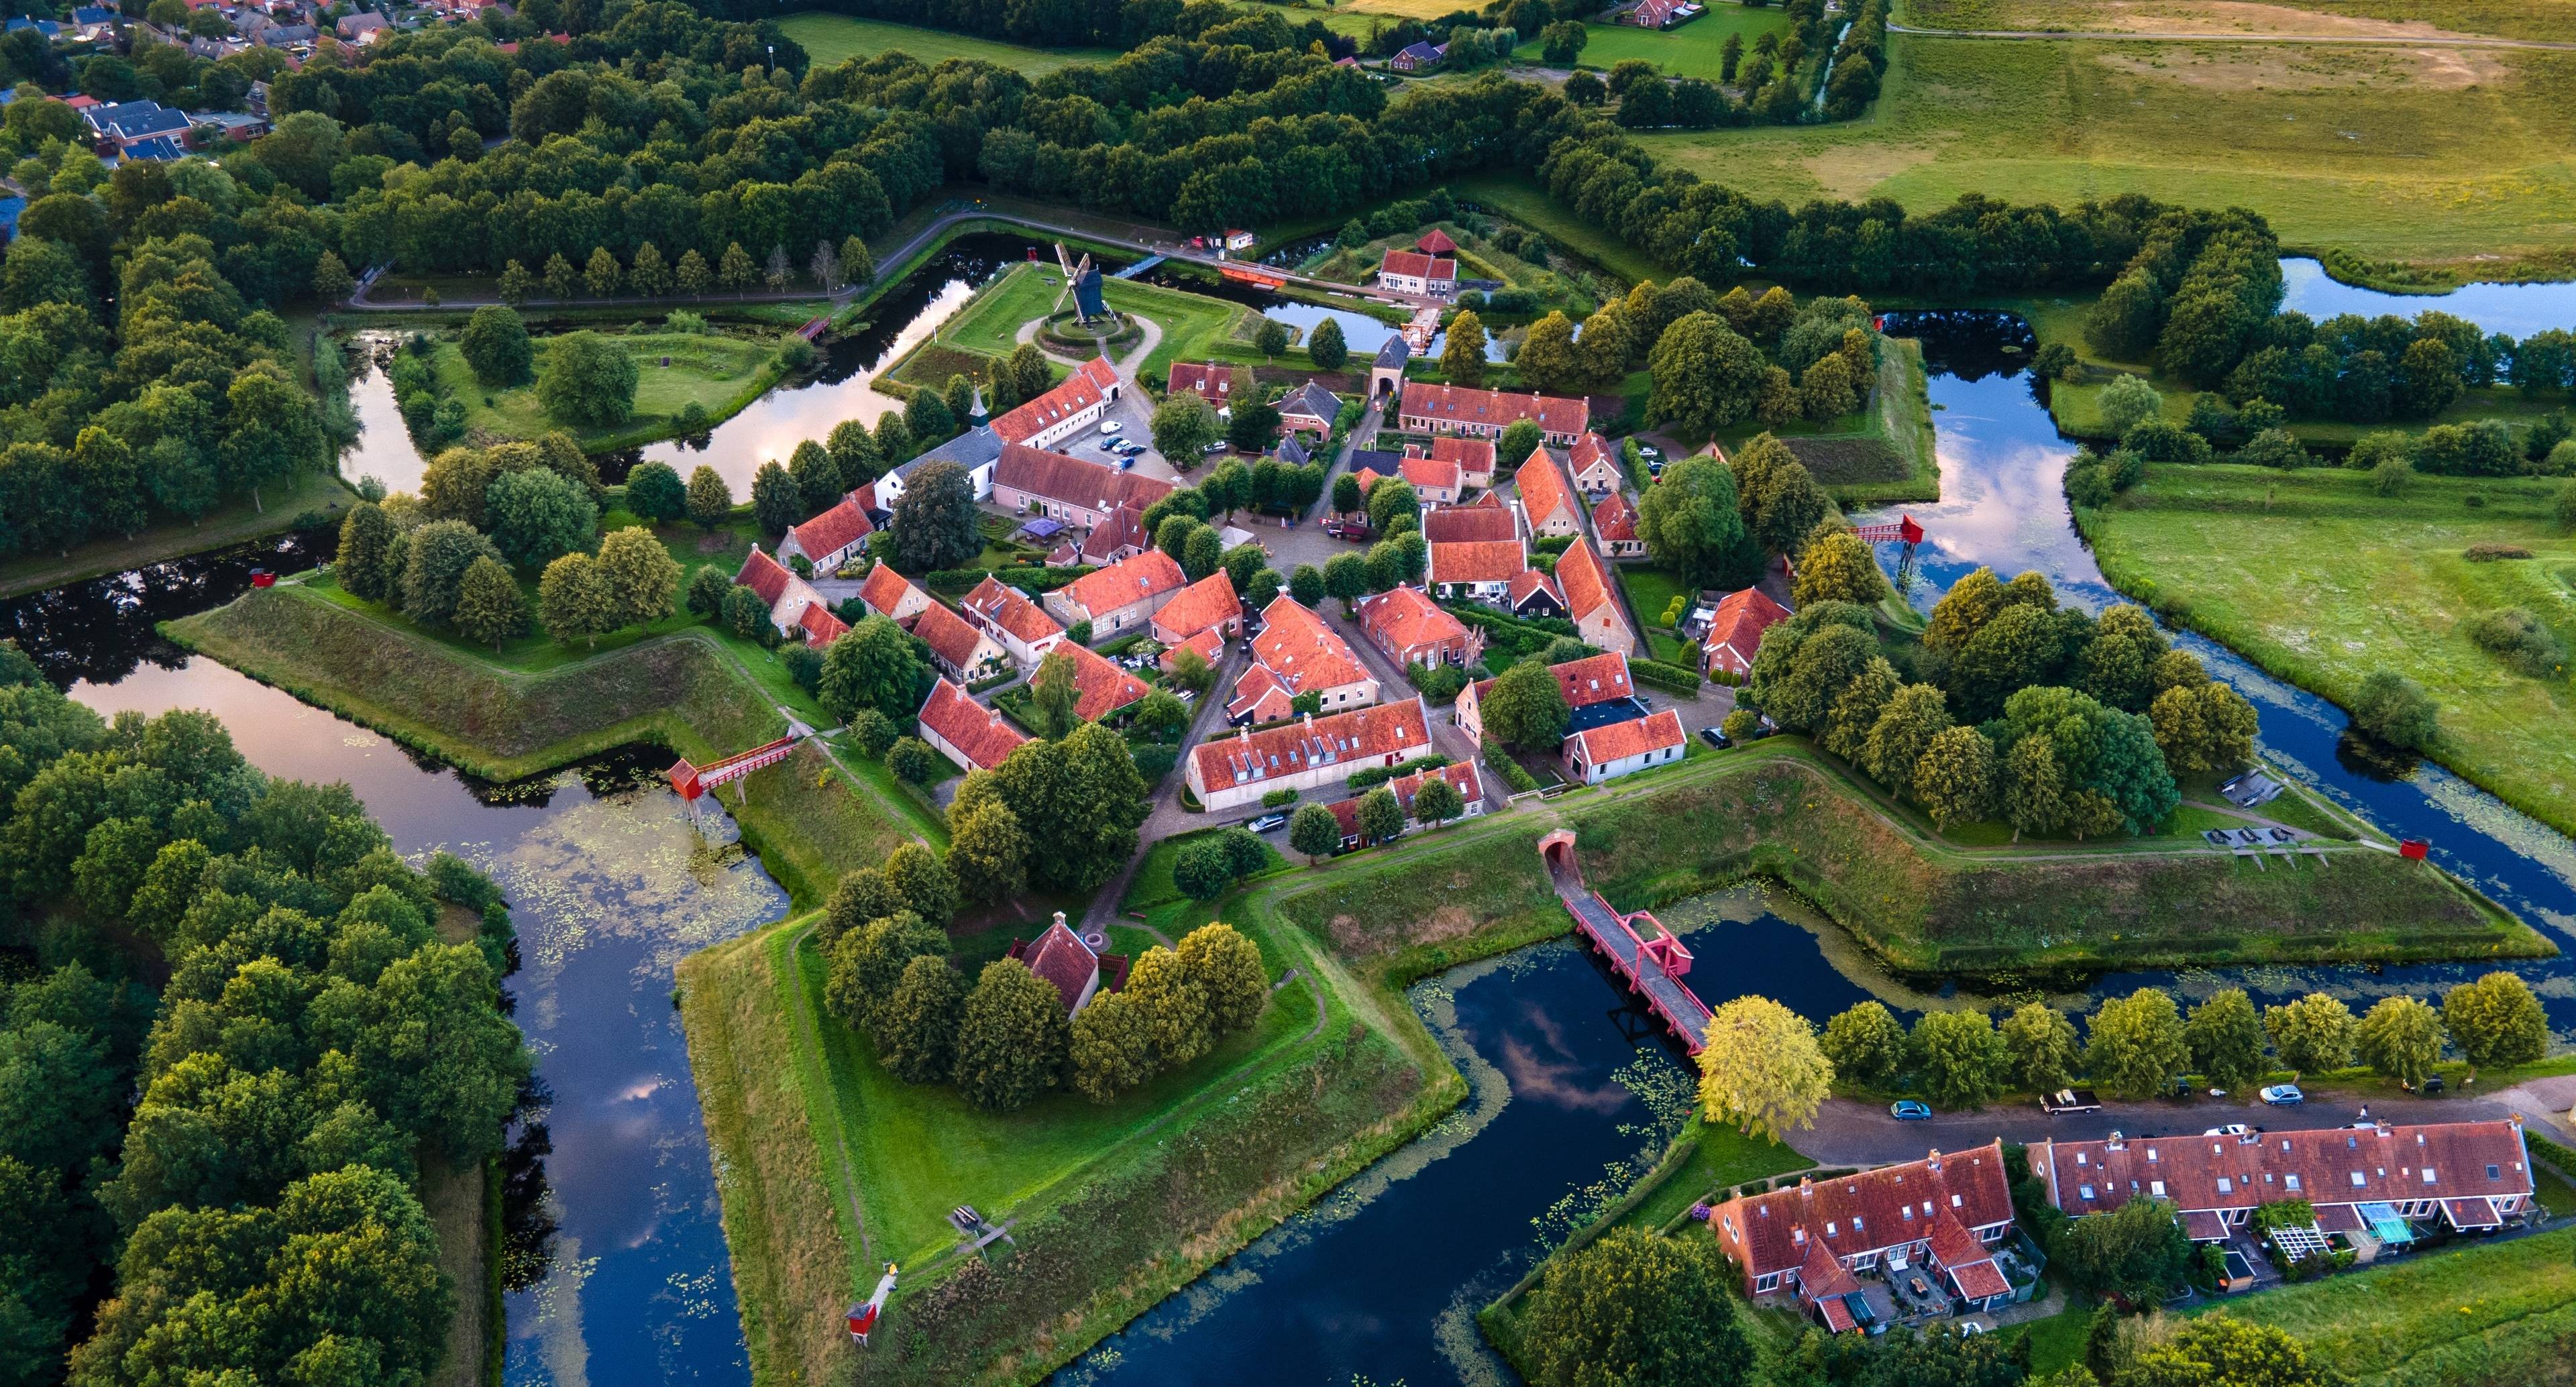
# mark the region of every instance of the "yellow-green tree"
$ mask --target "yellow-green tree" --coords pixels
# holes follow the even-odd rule
[[[1701,1073],[1699,1095],[1706,1121],[1731,1123],[1741,1132],[1780,1140],[1792,1129],[1809,1127],[1830,1089],[1835,1070],[1820,1048],[1812,1023],[1773,1000],[1747,995],[1718,1008],[1710,1021],[1698,1062]]]
[[[1870,605],[1882,600],[1889,588],[1871,547],[1850,530],[1835,530],[1809,542],[1798,558],[1793,598],[1801,608],[1828,601],[1844,601]]]

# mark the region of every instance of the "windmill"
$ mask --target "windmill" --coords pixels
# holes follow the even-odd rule
[[[1059,264],[1065,275],[1065,291],[1060,293],[1049,313],[1060,311],[1066,295],[1071,293],[1076,303],[1078,323],[1086,327],[1110,317],[1103,294],[1103,278],[1091,255],[1087,251],[1077,266],[1061,242],[1054,247]]]

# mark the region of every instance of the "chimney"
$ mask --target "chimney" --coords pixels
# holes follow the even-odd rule
[[[1813,1182],[1812,1177],[1802,1175],[1798,1187],[1802,1200],[1812,1200]]]
[[[1064,911],[1058,910],[1053,913],[1053,923],[1056,928],[1066,928],[1066,915]]]
[[[1936,1174],[1940,1171],[1942,1154],[1936,1147],[1929,1151],[1926,1164],[1929,1170]]]
[[[2109,1135],[2106,1141],[2106,1150],[2118,1151],[2126,1149],[2123,1134],[2117,1130],[2113,1130]]]

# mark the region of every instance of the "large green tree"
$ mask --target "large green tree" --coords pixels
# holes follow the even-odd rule
[[[537,382],[537,395],[552,417],[586,427],[609,428],[624,424],[632,415],[640,371],[630,353],[617,341],[586,329],[558,336],[549,342]]]
[[[2186,1072],[2191,1060],[2183,1019],[2169,994],[2154,987],[2141,987],[2126,997],[2104,1001],[2093,1016],[2085,1056],[2086,1068],[2098,1084],[2123,1098],[2140,1099],[2161,1096]]]
[[[1002,959],[986,965],[965,1002],[957,1033],[954,1077],[962,1093],[977,1107],[998,1111],[1016,1110],[1056,1083],[1064,1070],[1071,1033],[1063,1001],[1053,985],[1040,979],[1018,960]]]
[[[893,507],[891,524],[898,567],[917,575],[964,565],[982,551],[983,541],[972,481],[963,466],[941,459],[924,463],[911,473]]]
[[[1649,422],[1674,422],[1700,433],[1713,432],[1748,417],[1756,403],[1768,363],[1757,348],[1733,331],[1722,317],[1709,311],[1684,315],[1662,331],[1648,357],[1648,370],[1655,386],[1646,407]]]
[[[886,617],[870,615],[836,638],[827,651],[817,697],[838,717],[847,721],[871,707],[899,725],[909,725],[920,705],[920,690],[928,671],[911,637]]]
[[[1549,1263],[1546,1275],[1529,1300],[1525,1335],[1534,1381],[1542,1387],[1696,1387],[1744,1380],[1753,1370],[1754,1351],[1739,1321],[1734,1274],[1712,1238],[1667,1238],[1623,1227]]]
[[[522,318],[513,308],[492,304],[476,310],[458,340],[462,354],[478,380],[485,385],[503,387],[526,383],[533,374],[534,349]]]
[[[445,625],[453,620],[465,572],[477,558],[502,556],[489,540],[460,521],[433,521],[409,533],[402,573],[404,613],[426,625]]]
[[[2014,1086],[2043,1093],[2066,1085],[2079,1051],[2074,1027],[2061,1012],[2041,1001],[2031,1001],[2015,1009],[1998,1028],[2010,1062],[2010,1078]]]
[[[2241,988],[2224,989],[2193,1007],[2185,1026],[2185,1039],[2197,1070],[2212,1085],[2236,1094],[2252,1087],[2267,1072],[2266,1035],[2255,1006]]]
[[[1562,740],[1572,713],[1555,676],[1543,663],[1527,660],[1496,676],[1480,701],[1479,712],[1486,735],[1509,746],[1531,751],[1554,749]]]
[[[946,958],[926,954],[913,957],[904,966],[895,985],[877,1009],[875,1032],[879,1056],[890,1071],[905,1082],[919,1084],[941,1082],[951,1077],[967,992],[964,979]]]
[[[1988,1015],[1981,1011],[1930,1011],[1917,1021],[1911,1038],[1926,1089],[1936,1102],[1953,1107],[1980,1104],[2002,1088],[2009,1076],[2010,1054]]]
[[[1868,999],[1831,1017],[1819,1041],[1823,1053],[1832,1063],[1837,1075],[1868,1085],[1885,1087],[1902,1072],[1908,1056],[1906,1032],[1883,1003]]]
[[[1760,552],[1750,547],[1731,470],[1714,456],[1685,457],[1669,466],[1657,484],[1647,489],[1638,504],[1637,533],[1656,562],[1678,571],[1693,587],[1733,585],[1758,568]]]
[[[2545,1013],[2529,985],[2515,973],[2498,970],[2453,987],[2443,996],[2442,1018],[2451,1037],[2471,1065],[2478,1069],[2531,1063],[2541,1058],[2548,1046],[2549,1026]]]
[[[2286,1004],[2269,1007],[2264,1014],[2264,1027],[2283,1064],[2300,1075],[2343,1068],[2352,1062],[2356,1022],[2347,1005],[2340,999],[2322,992],[2313,992]]]
[[[573,483],[549,469],[505,472],[493,479],[488,488],[485,509],[492,540],[513,563],[529,568],[539,567],[565,552],[588,547],[597,526],[598,513],[589,496]]]

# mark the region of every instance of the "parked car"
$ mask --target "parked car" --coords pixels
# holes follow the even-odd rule
[[[1147,450],[1146,446],[1131,439],[1121,439],[1113,445],[1114,450],[1130,457],[1142,454]]]
[[[1100,422],[1099,431],[1102,435],[1114,435],[1120,432],[1123,427],[1122,422],[1114,419],[1105,419]]]
[[[1197,695],[1195,691],[1187,688],[1182,688],[1175,691],[1175,697],[1185,705],[1193,702]]]
[[[1122,453],[1118,455],[1116,463],[1118,470],[1128,470],[1133,467],[1134,459],[1132,455]]]
[[[1289,821],[1289,815],[1282,813],[1268,813],[1247,822],[1244,826],[1250,831],[1257,834],[1272,832],[1287,825]]]
[[[1203,454],[1213,455],[1224,452],[1230,449],[1231,445],[1228,441],[1220,439],[1202,447]]]
[[[2444,1092],[2446,1087],[2445,1080],[2439,1076],[2428,1076],[2420,1086],[2412,1086],[2401,1083],[2401,1088],[2406,1091],[2416,1093],[2420,1096],[2436,1096]]]
[[[1732,744],[1730,739],[1717,727],[1712,726],[1700,728],[1699,735],[1713,748],[1722,750],[1729,748]]]
[[[2257,1094],[2265,1104],[2275,1106],[2295,1106],[2304,1102],[2304,1094],[2297,1086],[2288,1084],[2265,1086]]]
[[[1898,1100],[1891,1105],[1889,1110],[1892,1118],[1899,1121],[1928,1120],[1934,1115],[1932,1109],[1927,1105],[1917,1100]]]
[[[2040,1101],[2044,1112],[2052,1115],[2098,1111],[2102,1105],[2092,1090],[2067,1088],[2059,1090],[2052,1094],[2043,1095]]]
[[[2203,1136],[2231,1136],[2242,1137],[2250,1134],[2254,1130],[2246,1123],[2231,1123],[2205,1129]]]
[[[1333,520],[1325,523],[1324,530],[1329,537],[1354,541],[1363,541],[1368,539],[1370,532],[1368,526],[1363,522],[1347,520]]]

